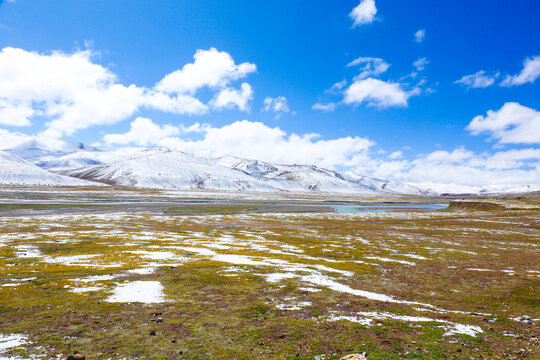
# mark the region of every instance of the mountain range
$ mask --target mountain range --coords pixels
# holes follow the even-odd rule
[[[452,192],[464,192],[487,193],[538,190],[534,187],[516,189],[508,188],[465,188],[473,191],[460,191],[464,188],[441,187],[438,183],[437,192],[425,187],[420,187],[387,179],[381,179],[365,176],[357,178],[349,178],[338,172],[313,165],[293,165],[275,164],[258,160],[244,159],[231,156],[216,158],[201,157],[175,150],[164,148],[147,148],[135,147],[110,150],[101,150],[81,143],[71,142],[40,136],[30,136],[18,133],[12,134],[8,137],[0,135],[0,184],[22,185],[75,186],[99,186],[110,185],[146,188],[191,190],[198,189],[231,191],[286,192],[311,192],[368,195],[389,195],[394,194],[435,195],[448,188]]]

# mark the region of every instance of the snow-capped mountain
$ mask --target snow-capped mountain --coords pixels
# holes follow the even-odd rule
[[[274,183],[267,183],[252,177],[242,172],[218,165],[209,159],[197,157],[177,151],[161,148],[141,150],[136,156],[103,164],[64,172],[65,175],[101,182],[108,184],[148,188],[183,189],[241,190],[270,191],[277,189]]]
[[[86,150],[86,149],[58,157],[54,158],[49,156],[45,158],[40,158],[35,164],[50,171],[56,172],[60,172],[99,165],[137,157],[144,154],[149,149],[145,148],[122,148],[108,151],[98,150]]]
[[[489,195],[521,193],[536,191],[540,191],[540,186],[536,185],[513,186],[503,185],[474,186],[468,185],[462,185],[450,183],[449,184],[443,183],[435,183],[430,182],[426,183],[417,183],[413,185],[425,189],[430,189],[438,194],[466,194]]]
[[[83,150],[87,152],[97,151],[97,149],[82,143],[62,141],[57,139],[40,136],[33,136],[28,140],[8,149],[5,149],[6,152],[26,160],[40,166],[41,163],[59,158],[65,155],[71,154]]]
[[[102,185],[83,180],[52,173],[4,151],[0,151],[0,184],[19,185],[32,185],[55,186],[91,186]]]
[[[363,176],[353,181],[375,191],[390,193],[400,194],[421,195],[436,195],[438,194],[429,188],[423,188],[401,182],[399,182],[389,179],[383,179]]]
[[[418,195],[457,194],[492,194],[525,192],[538,190],[539,186],[522,186],[518,187],[498,186],[470,186],[426,183],[418,184],[409,184],[386,179],[367,177],[347,177],[336,171],[329,170],[312,165],[285,165],[228,156],[217,158],[207,158],[191,155],[178,151],[160,148],[124,148],[112,150],[101,150],[76,142],[69,142],[41,136],[30,136],[19,133],[6,133],[0,130],[0,150],[5,149],[2,155],[0,184],[53,185],[94,185],[76,178],[107,184],[148,188],[230,190],[312,192],[366,195],[392,195],[397,194]]]
[[[33,138],[34,137],[18,132],[10,132],[4,129],[0,129],[0,150],[8,149],[16,146]]]
[[[304,191],[330,192],[341,193],[368,194],[375,194],[376,189],[370,189],[361,184],[346,179],[340,174],[334,171],[328,170],[312,165],[286,165],[272,164],[257,160],[249,160],[228,156],[217,159],[218,164],[234,169],[241,170],[255,178],[268,181],[274,180],[292,183],[299,187]]]

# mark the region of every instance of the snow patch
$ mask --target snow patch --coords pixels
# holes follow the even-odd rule
[[[114,289],[114,293],[105,301],[112,302],[118,302],[127,303],[131,302],[152,303],[161,303],[165,301],[163,291],[163,285],[158,281],[136,281],[119,285]]]

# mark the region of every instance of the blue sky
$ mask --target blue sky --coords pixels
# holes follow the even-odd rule
[[[532,0],[514,1],[392,1],[388,0],[314,1],[43,1],[15,0],[0,4],[0,65],[5,67],[0,82],[18,84],[16,89],[4,85],[5,97],[0,89],[0,116],[0,128],[10,132],[39,133],[110,147],[136,145],[176,147],[186,151],[217,156],[228,151],[234,155],[272,161],[314,163],[356,174],[369,174],[413,182],[448,182],[464,184],[539,184],[540,98],[540,2]],[[81,74],[68,72],[78,53],[86,62],[81,71],[97,65],[93,86],[106,95],[95,98],[95,108],[106,109],[117,103],[107,87],[117,84],[131,95],[124,111],[101,112],[86,124],[79,109],[53,109],[53,104],[75,103],[88,94],[66,79]],[[218,62],[232,60],[234,69],[210,79],[213,69],[204,69],[188,78],[195,83],[178,90],[179,74],[170,79],[168,86],[156,86],[162,79],[189,64],[198,50]],[[31,82],[40,77],[39,68],[58,77],[62,87],[54,97],[38,94],[35,86],[46,92],[47,81]],[[167,96],[167,100],[131,100],[137,90],[125,90],[132,85],[149,96]],[[191,111],[177,105],[179,93],[190,97]],[[34,74],[32,79],[9,77],[9,73]],[[207,109],[192,110],[196,100]],[[438,168],[444,175],[429,174],[432,168]],[[471,172],[475,174],[467,183],[462,176]],[[6,47],[21,50],[7,54]],[[232,135],[241,134],[245,141]]]

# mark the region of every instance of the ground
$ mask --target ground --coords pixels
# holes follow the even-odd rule
[[[370,359],[456,359],[539,358],[540,308],[540,199],[536,196],[473,200],[500,206],[454,206],[447,210],[376,212],[333,214],[330,200],[349,204],[388,201],[383,199],[305,198],[258,199],[235,202],[198,195],[197,200],[159,192],[102,189],[42,191],[17,188],[1,192],[5,205],[0,205],[0,359],[62,359],[77,351],[92,359],[336,359],[348,354],[365,351]],[[400,199],[399,202],[419,202],[427,199]],[[439,203],[446,199],[428,199]]]

